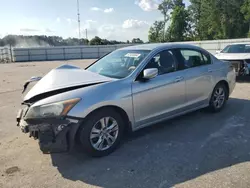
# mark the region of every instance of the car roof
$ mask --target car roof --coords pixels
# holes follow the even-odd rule
[[[121,48],[118,50],[154,50],[158,49],[175,48],[188,48],[201,50],[201,48],[197,46],[189,44],[177,43],[152,43],[150,44],[145,44],[129,46],[127,47]]]
[[[228,46],[235,45],[250,45],[250,43],[248,42],[243,43],[245,42],[241,43],[233,43],[228,45]]]

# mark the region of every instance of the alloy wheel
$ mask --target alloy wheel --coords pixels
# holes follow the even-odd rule
[[[218,109],[222,107],[225,101],[225,95],[226,97],[224,89],[221,87],[220,87],[216,89],[214,93],[213,100],[213,104],[216,109]]]
[[[103,151],[108,149],[116,142],[118,135],[119,131],[119,127],[117,122],[114,118],[110,117],[105,117],[101,119],[93,126],[93,127],[90,133],[90,140],[92,147],[99,151]]]

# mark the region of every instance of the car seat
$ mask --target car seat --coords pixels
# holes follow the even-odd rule
[[[174,71],[174,67],[175,69],[174,64],[175,63],[174,60],[173,55],[169,52],[164,52],[160,54],[160,60],[159,65],[160,63],[159,68],[161,73],[165,73]]]
[[[200,56],[190,56],[188,62],[189,66],[194,67],[202,65],[202,62]]]

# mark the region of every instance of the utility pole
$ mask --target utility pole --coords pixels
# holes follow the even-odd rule
[[[80,14],[79,1],[80,0],[77,0],[77,9],[78,23],[79,35],[79,39],[81,39],[81,27]]]
[[[87,29],[85,29],[86,33],[86,39],[88,39],[88,36]]]

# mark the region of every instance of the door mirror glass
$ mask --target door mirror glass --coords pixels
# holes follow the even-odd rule
[[[155,78],[158,74],[158,69],[156,68],[147,68],[149,69],[145,69],[143,72],[143,78],[146,79],[150,79]]]

